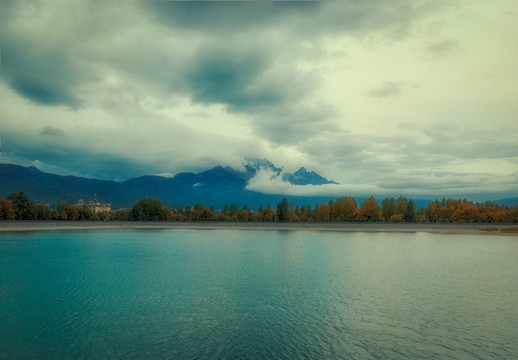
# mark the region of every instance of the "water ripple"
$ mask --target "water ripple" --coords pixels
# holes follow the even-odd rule
[[[514,239],[418,234],[379,234],[237,231],[164,231],[156,232],[116,230],[104,231],[18,234],[0,239],[0,306],[1,312],[0,339],[0,359],[60,358],[65,359],[204,359],[208,358],[257,359],[423,358],[438,359],[512,359],[518,352],[517,298],[518,246]]]

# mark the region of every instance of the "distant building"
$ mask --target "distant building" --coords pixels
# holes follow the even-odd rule
[[[87,206],[92,212],[97,213],[106,212],[110,212],[111,210],[111,204],[109,203],[103,203],[95,201],[85,202],[84,203],[82,199],[80,199],[78,203],[74,206],[79,207]]]

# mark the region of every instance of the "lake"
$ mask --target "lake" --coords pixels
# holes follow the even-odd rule
[[[394,359],[515,359],[518,354],[518,241],[517,237],[418,233],[371,233],[351,232],[156,229],[152,230],[109,230],[0,233],[0,359],[273,359],[350,359],[371,358]]]

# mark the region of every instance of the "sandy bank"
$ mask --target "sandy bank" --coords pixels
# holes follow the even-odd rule
[[[126,221],[122,222],[112,221],[105,222],[101,221],[0,221],[0,231],[38,231],[61,230],[88,230],[111,229],[205,229],[209,230],[218,229],[261,230],[289,230],[367,232],[424,232],[450,234],[473,234],[518,236],[518,225],[500,224],[407,224],[381,223],[297,223],[257,222],[130,222]]]

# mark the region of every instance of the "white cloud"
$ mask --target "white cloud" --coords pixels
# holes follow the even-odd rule
[[[176,174],[170,172],[166,172],[164,173],[159,173],[154,175],[157,176],[158,176],[166,178],[173,178]]]
[[[466,196],[478,200],[484,200],[476,197],[481,195],[495,199],[507,194],[513,194],[518,188],[518,173],[495,177],[490,174],[481,175],[473,174],[467,174],[461,175],[455,174],[439,175],[435,174],[427,175],[390,175],[376,178],[368,179],[361,183],[352,184],[294,185],[282,180],[282,173],[278,174],[267,168],[263,168],[248,182],[247,189],[269,194],[283,194],[295,196],[359,196],[363,197],[372,195],[380,197],[399,195],[430,198],[441,197],[462,197]]]
[[[296,196],[340,196],[346,194],[360,195],[371,194],[380,194],[381,189],[375,185],[361,184],[335,184],[313,185],[294,185],[282,179],[283,171],[279,174],[275,173],[267,168],[261,168],[254,177],[250,179],[246,188],[249,190],[270,194],[282,194]]]

